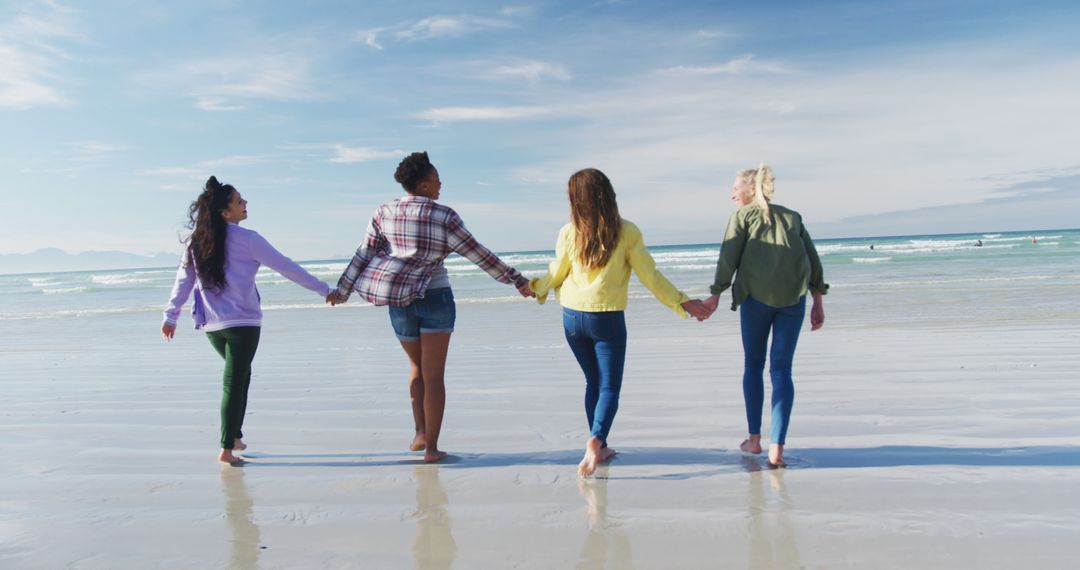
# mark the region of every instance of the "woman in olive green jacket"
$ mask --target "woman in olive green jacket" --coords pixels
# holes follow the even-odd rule
[[[758,168],[741,171],[735,178],[731,198],[740,208],[731,215],[722,245],[710,298],[704,302],[711,312],[717,307],[720,293],[732,287],[732,311],[741,306],[740,321],[744,355],[743,389],[749,435],[739,446],[743,452],[761,454],[761,423],[764,394],[763,372],[767,349],[769,354],[772,389],[772,424],[769,463],[773,466],[784,466],[783,452],[794,396],[792,361],[805,313],[806,293],[810,291],[813,301],[811,312],[811,330],[821,329],[825,318],[822,297],[827,291],[820,260],[799,213],[771,202],[774,186],[774,177],[769,166],[762,164]],[[771,349],[767,344],[771,332],[772,340]]]

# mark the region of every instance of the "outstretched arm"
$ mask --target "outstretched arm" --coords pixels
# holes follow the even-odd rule
[[[489,274],[493,278],[500,282],[514,285],[520,292],[528,287],[528,280],[515,269],[504,263],[497,255],[477,241],[457,214],[453,212],[448,221],[447,236],[448,244],[453,251],[465,257]]]
[[[534,292],[540,305],[545,303],[550,290],[559,288],[570,272],[572,265],[569,254],[569,225],[560,231],[555,248],[555,259],[549,263],[545,276],[531,279],[528,286]]]
[[[632,231],[633,233],[623,238],[632,240],[627,249],[627,261],[643,285],[650,290],[659,301],[673,310],[682,318],[687,318],[687,307],[683,304],[690,301],[689,297],[674,286],[655,266],[655,261],[645,246],[641,233],[629,226],[624,225],[623,231]]]
[[[264,238],[260,234],[252,232],[250,247],[253,257],[260,263],[273,269],[300,286],[317,293],[324,298],[328,296],[330,291],[329,286],[304,269],[298,264],[278,251]]]

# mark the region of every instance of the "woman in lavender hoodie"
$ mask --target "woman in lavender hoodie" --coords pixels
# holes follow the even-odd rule
[[[326,298],[330,288],[279,252],[255,231],[239,227],[239,223],[247,218],[247,202],[232,185],[222,184],[211,175],[198,199],[190,205],[188,227],[193,231],[185,241],[187,245],[164,316],[161,332],[166,341],[173,338],[180,310],[194,289],[193,315],[196,328],[204,331],[213,347],[225,361],[221,415],[221,449],[218,460],[233,465],[243,461],[233,453],[246,449],[241,430],[246,410],[252,363],[259,341],[262,314],[255,276],[261,264],[270,267],[297,284]]]

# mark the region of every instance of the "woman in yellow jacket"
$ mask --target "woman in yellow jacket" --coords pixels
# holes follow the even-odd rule
[[[642,283],[664,304],[685,319],[688,313],[702,320],[708,312],[699,300],[691,300],[674,286],[656,269],[654,261],[644,244],[641,232],[635,225],[620,217],[613,188],[607,176],[595,169],[584,169],[571,176],[568,185],[571,221],[560,230],[556,246],[556,256],[544,277],[530,280],[530,287],[540,303],[545,303],[549,290],[554,289],[563,310],[563,321],[566,339],[586,378],[585,409],[590,431],[584,457],[579,466],[579,475],[593,475],[598,464],[615,455],[615,451],[607,447],[607,437],[617,411],[625,358],[627,337],[624,314],[627,303],[630,272],[634,271]]]

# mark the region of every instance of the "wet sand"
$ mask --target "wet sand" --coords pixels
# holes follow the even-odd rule
[[[423,465],[418,454],[407,451],[412,425],[404,379],[405,362],[382,309],[358,308],[267,312],[245,426],[251,462],[238,469],[215,464],[220,363],[200,333],[184,330],[168,346],[157,337],[155,314],[7,322],[0,344],[4,372],[0,405],[0,568],[760,568],[1070,568],[1080,530],[1080,430],[1077,425],[1080,330],[1060,320],[868,323],[845,318],[843,302],[835,305],[823,332],[804,332],[796,359],[796,401],[788,444],[789,469],[773,470],[736,449],[744,433],[737,317],[722,308],[708,324],[680,321],[653,301],[635,300],[628,314],[630,347],[621,405],[610,442],[621,454],[589,481],[575,476],[586,434],[580,373],[562,337],[557,307],[512,303],[461,303],[448,366],[448,407],[441,446],[453,455],[441,465]]]

